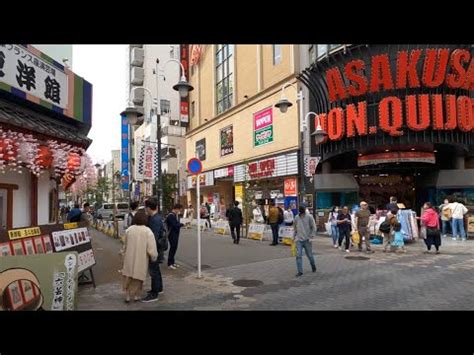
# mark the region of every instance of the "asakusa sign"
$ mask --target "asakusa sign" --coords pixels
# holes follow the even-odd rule
[[[463,132],[474,131],[473,99],[470,94],[474,87],[474,62],[469,51],[465,49],[428,48],[428,49],[401,50],[396,53],[396,67],[391,66],[389,54],[381,54],[370,57],[370,69],[366,70],[369,64],[360,58],[347,62],[342,71],[338,66],[326,70],[326,79],[329,99],[330,103],[351,98],[359,98],[365,95],[378,94],[382,97],[378,103],[378,124],[368,127],[368,108],[365,100],[345,105],[344,109],[340,107],[334,107],[329,112],[319,114],[323,128],[328,131],[328,139],[335,141],[347,137],[374,135],[380,130],[392,136],[400,136],[405,134],[406,130],[421,131],[430,128],[434,130],[453,130],[458,129]],[[452,90],[447,94],[440,94],[435,90],[442,87],[455,90],[459,90],[459,94],[451,94]],[[395,96],[395,90],[408,90],[413,93],[402,98]]]

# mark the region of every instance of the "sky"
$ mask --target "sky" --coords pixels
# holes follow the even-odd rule
[[[120,149],[121,143],[120,139],[121,133],[120,114],[126,107],[126,45],[73,45],[73,71],[93,85],[93,96],[92,127],[88,135],[93,141],[87,151],[94,163],[106,163],[112,159],[111,150]]]

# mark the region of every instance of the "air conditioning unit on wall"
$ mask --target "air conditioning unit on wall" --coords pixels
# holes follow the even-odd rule
[[[142,68],[136,67],[132,67],[131,70],[131,84],[136,85],[143,85],[144,79],[144,69]]]
[[[142,48],[132,48],[131,55],[131,65],[134,66],[138,67],[142,67],[144,62],[144,49]]]
[[[131,91],[131,98],[132,102],[136,105],[142,105],[144,100],[144,89],[142,88],[136,88]]]

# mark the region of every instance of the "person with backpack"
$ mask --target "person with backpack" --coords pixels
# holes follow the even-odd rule
[[[274,246],[278,245],[278,240],[279,224],[281,223],[280,218],[280,211],[281,209],[275,206],[275,201],[271,201],[271,206],[269,210],[268,223],[269,223],[272,230],[273,242],[269,245]],[[283,218],[283,216],[281,216],[281,221]]]
[[[329,214],[327,222],[331,224],[331,235],[333,243],[334,248],[338,248],[339,233],[338,222],[337,222],[339,214],[339,208],[338,206],[334,206]],[[339,246],[340,248],[340,243]]]
[[[446,239],[447,234],[448,226],[452,233],[452,225],[451,221],[450,212],[446,211],[446,216],[443,210],[444,210],[445,207],[448,207],[449,203],[448,199],[446,198],[443,203],[439,207],[439,211],[441,211],[442,232],[442,237]]]
[[[136,201],[134,201],[130,203],[130,212],[125,216],[124,223],[124,228],[126,229],[132,225],[133,223],[133,218],[137,212],[138,207],[139,203]]]
[[[175,263],[175,256],[178,246],[180,230],[185,224],[180,223],[178,219],[179,214],[181,211],[183,206],[180,204],[175,204],[173,207],[172,212],[167,215],[165,222],[166,229],[165,236],[169,241],[170,247],[168,255],[168,269],[178,269],[179,265]]]
[[[228,210],[228,216],[229,224],[233,241],[234,244],[239,244],[240,238],[240,231],[243,218],[241,209],[238,207],[239,203],[238,201],[234,201],[234,206]]]
[[[448,205],[444,207],[443,211],[443,215],[447,218],[452,219],[452,240],[457,240],[457,236],[459,235],[463,242],[466,240],[466,234],[464,226],[464,215],[469,211],[462,203],[455,201],[451,198]]]
[[[74,208],[68,213],[67,220],[69,222],[80,222],[81,220],[81,218],[82,212],[78,203],[76,203],[75,205],[74,203]]]
[[[427,247],[427,251],[425,253],[429,254],[431,250],[431,246],[434,245],[436,249],[436,254],[439,254],[439,247],[441,244],[441,240],[439,226],[439,218],[438,214],[434,209],[430,202],[426,202],[423,207],[424,208],[424,212],[420,218],[423,224],[426,228],[426,236],[425,243]]]
[[[164,229],[163,220],[157,210],[158,202],[155,198],[145,200],[145,209],[149,217],[148,222],[148,226],[152,231],[154,235],[157,249],[158,251],[158,257],[156,261],[149,260],[149,272],[151,279],[151,289],[146,297],[142,299],[142,302],[153,302],[158,300],[158,294],[163,292],[163,283],[159,264],[163,262],[165,252],[167,248],[167,243],[166,237],[164,234]]]
[[[397,212],[396,210],[392,210],[387,214],[387,218],[389,218],[391,226],[391,228],[392,240],[391,245],[397,248],[396,252],[401,252],[406,253],[406,251],[403,236],[401,232],[401,224],[398,220],[396,216]]]
[[[396,224],[398,221],[397,222],[395,215],[391,212],[393,211],[389,211],[387,214],[386,218],[381,224],[379,227],[379,231],[383,234],[383,251],[384,253],[391,250],[392,245],[394,240],[394,233],[392,233],[393,228]]]

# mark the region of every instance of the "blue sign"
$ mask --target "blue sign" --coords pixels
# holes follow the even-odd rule
[[[122,128],[121,132],[121,174],[122,190],[129,190],[129,153],[128,148],[129,150],[128,143],[128,122],[126,116],[122,114],[121,119],[121,124]]]
[[[187,166],[190,173],[196,175],[201,173],[202,171],[202,164],[200,160],[196,158],[191,158],[188,162]]]

